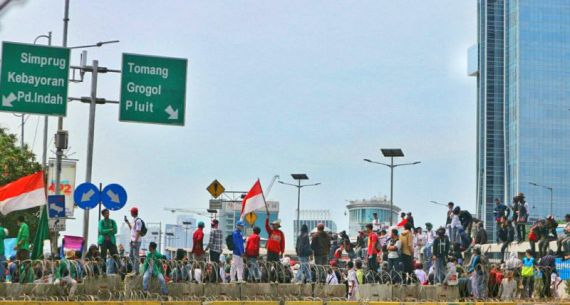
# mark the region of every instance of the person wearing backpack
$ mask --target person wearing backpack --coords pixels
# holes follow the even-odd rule
[[[367,253],[368,259],[368,269],[376,273],[378,270],[377,256],[381,247],[379,241],[378,236],[373,230],[373,225],[370,223],[366,225],[368,240],[368,249]]]
[[[142,233],[144,226],[146,232],[146,227],[144,224],[143,220],[138,217],[138,208],[134,207],[130,209],[130,213],[133,219],[133,224],[131,224],[125,215],[125,222],[131,231],[130,243],[129,258],[133,267],[134,274],[139,275],[139,268],[140,260],[139,255],[142,239],[143,234]]]

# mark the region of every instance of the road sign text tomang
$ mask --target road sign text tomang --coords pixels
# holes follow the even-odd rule
[[[17,43],[3,42],[2,47],[2,58],[0,74],[0,94],[1,98],[0,111],[62,116],[66,115],[68,92],[69,62],[70,50],[66,48]]]
[[[187,59],[171,58],[143,55],[128,54],[124,53],[122,60],[121,92],[119,120],[125,121],[183,126],[185,121],[185,104],[187,69]]]

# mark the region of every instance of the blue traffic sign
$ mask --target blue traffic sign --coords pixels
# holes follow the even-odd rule
[[[120,209],[126,204],[127,200],[127,194],[125,189],[121,185],[117,184],[109,184],[102,190],[101,195],[101,199],[102,203],[107,209],[115,211]]]
[[[98,187],[91,183],[82,183],[75,188],[74,195],[74,200],[78,207],[82,209],[91,209],[97,206],[101,200],[101,195]]]
[[[49,196],[48,197],[48,214],[49,218],[64,218],[65,216],[65,195],[51,195]]]

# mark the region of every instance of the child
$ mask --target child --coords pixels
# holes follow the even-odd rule
[[[357,279],[359,285],[364,284],[364,273],[363,268],[362,270],[363,265],[361,260],[356,260],[355,265],[356,269],[356,273]]]
[[[354,268],[354,265],[352,261],[349,261],[347,264],[348,272],[347,276],[348,292],[348,301],[357,301],[359,297],[358,285],[359,285],[356,272]]]

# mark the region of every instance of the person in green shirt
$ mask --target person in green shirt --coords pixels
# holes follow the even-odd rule
[[[17,236],[17,241],[14,250],[18,251],[16,254],[17,260],[21,261],[21,262],[29,259],[30,235],[29,227],[25,222],[24,216],[20,215],[17,219],[17,225],[19,229]]]
[[[165,257],[156,250],[157,245],[154,241],[149,244],[149,251],[146,257],[144,264],[143,289],[147,293],[149,289],[149,282],[151,277],[156,277],[159,281],[161,287],[161,291],[163,295],[167,295],[168,291],[163,272],[162,264],[161,260]]]
[[[101,250],[101,259],[106,260],[107,270],[107,274],[115,273],[115,265],[114,260],[116,255],[118,255],[115,236],[118,230],[117,225],[115,221],[109,218],[110,214],[108,209],[104,209],[101,213],[104,218],[99,221],[98,228],[98,244]],[[107,259],[107,252],[109,252],[111,257]]]
[[[4,244],[4,240],[8,235],[9,233],[7,229],[1,226],[0,227],[0,282],[4,282],[5,280],[5,275],[6,261]]]
[[[54,285],[70,285],[71,287],[69,293],[70,297],[74,296],[74,294],[77,288],[77,282],[75,279],[77,276],[77,270],[76,266],[69,260],[73,260],[75,257],[75,253],[72,249],[65,252],[65,257],[60,260],[55,270],[55,278]]]

